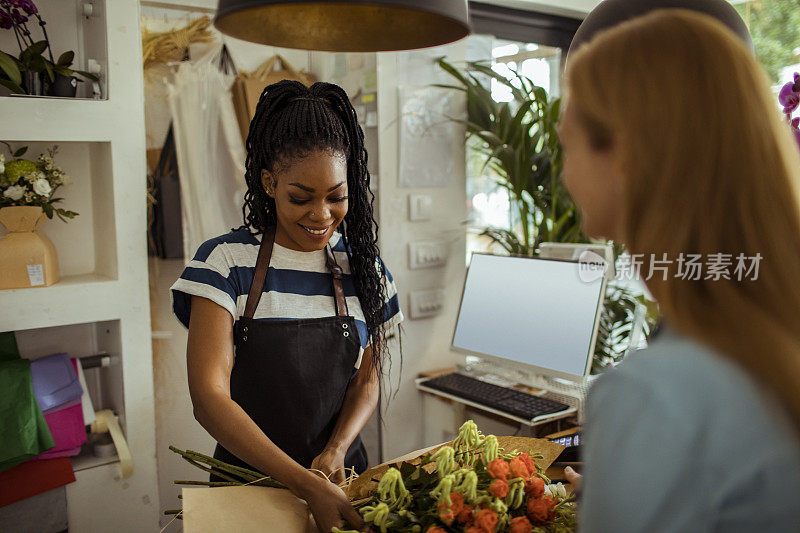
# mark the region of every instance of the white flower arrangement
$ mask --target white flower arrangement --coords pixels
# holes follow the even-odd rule
[[[55,215],[65,221],[75,217],[78,213],[55,207],[63,198],[54,197],[56,190],[61,186],[70,184],[73,180],[59,167],[55,165],[54,158],[57,152],[57,145],[50,149],[47,154],[42,154],[34,161],[20,158],[27,150],[27,146],[14,151],[8,143],[0,141],[5,144],[11,154],[12,160],[7,161],[5,155],[0,154],[0,208],[12,206],[39,206],[50,219]]]

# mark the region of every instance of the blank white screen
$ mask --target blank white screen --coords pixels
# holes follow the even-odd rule
[[[490,355],[542,368],[579,376],[585,374],[602,286],[602,278],[586,283],[579,278],[577,263],[552,260],[473,254],[468,272],[453,341],[454,347],[478,354]]]

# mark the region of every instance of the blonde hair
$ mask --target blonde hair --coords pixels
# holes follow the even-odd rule
[[[731,31],[710,17],[683,9],[659,10],[603,33],[569,57],[566,76],[569,106],[574,107],[596,149],[614,146],[620,155],[624,176],[620,236],[631,252],[644,255],[642,277],[648,275],[652,257],[671,260],[666,280],[655,274],[647,283],[669,325],[704,343],[741,366],[780,401],[800,432],[800,195],[800,156],[786,124],[782,121],[767,79],[748,49]],[[734,267],[740,254],[749,259],[760,253],[759,272],[739,281],[731,268],[731,279],[684,280],[677,276],[679,254],[701,254],[704,260],[717,253],[729,254]]]

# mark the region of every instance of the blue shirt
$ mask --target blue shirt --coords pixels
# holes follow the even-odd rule
[[[171,289],[174,313],[184,326],[188,327],[191,308],[191,297],[196,295],[209,299],[227,310],[236,322],[243,315],[250,286],[254,276],[260,239],[245,230],[237,230],[204,242]],[[327,266],[325,250],[303,252],[289,249],[275,243],[263,292],[253,318],[264,321],[327,317],[335,315],[332,278]],[[369,344],[369,338],[366,323],[351,273],[347,251],[339,233],[335,233],[330,241],[336,260],[343,271],[342,286],[346,297],[349,314],[355,318],[362,350]],[[400,309],[397,290],[390,272],[386,268],[386,299],[383,309],[384,331],[403,320],[403,315]]]
[[[743,369],[708,348],[665,328],[646,350],[630,355],[621,365],[601,376],[590,390],[583,454],[584,466],[583,494],[579,507],[580,533],[613,532],[800,532],[800,442],[783,409],[759,387]]]

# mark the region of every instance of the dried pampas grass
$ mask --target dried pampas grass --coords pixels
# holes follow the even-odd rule
[[[144,29],[142,38],[143,56],[143,64],[145,72],[154,66],[167,63],[182,61],[188,55],[188,45],[196,43],[206,43],[213,42],[215,38],[210,28],[212,23],[211,17],[204,16],[191,22],[185,27],[162,33],[150,32]]]

